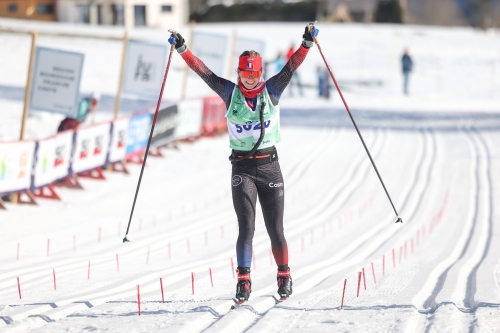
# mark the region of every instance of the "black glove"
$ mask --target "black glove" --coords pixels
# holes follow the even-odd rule
[[[177,33],[177,39],[172,33],[168,40],[171,45],[175,45],[176,50],[180,53],[182,53],[186,50],[187,46],[185,45],[185,41],[181,34]]]
[[[313,42],[314,40],[310,32],[310,28],[308,24],[305,28],[305,32],[304,32],[303,36],[302,36],[305,41]]]
[[[310,29],[310,25],[305,26],[305,30],[303,36],[303,40],[302,45],[307,48],[309,48],[313,46],[314,44],[314,37],[316,37],[318,35],[319,31],[315,26],[312,26],[312,35]]]

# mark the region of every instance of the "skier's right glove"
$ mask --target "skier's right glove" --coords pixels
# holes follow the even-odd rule
[[[168,41],[171,45],[175,45],[175,47],[178,53],[181,54],[182,54],[187,50],[187,46],[184,39],[181,35],[182,34],[177,33],[177,40],[174,35],[175,34],[171,34],[170,39],[169,37]]]

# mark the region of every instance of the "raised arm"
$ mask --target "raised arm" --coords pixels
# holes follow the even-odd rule
[[[302,63],[307,55],[309,50],[314,44],[313,37],[317,36],[320,30],[313,27],[312,30],[312,34],[309,30],[309,26],[306,26],[303,36],[303,42],[297,51],[292,55],[287,63],[279,73],[267,80],[266,87],[271,96],[273,104],[277,104],[281,95],[291,80],[294,73]]]
[[[169,39],[170,44],[175,45],[176,50],[182,57],[190,68],[216,93],[223,99],[227,107],[229,104],[235,84],[230,81],[220,77],[215,74],[197,57],[188,49],[184,39],[180,34],[177,34],[178,40],[172,35]]]

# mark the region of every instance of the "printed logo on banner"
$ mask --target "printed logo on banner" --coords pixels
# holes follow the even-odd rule
[[[144,82],[148,82],[152,79],[151,78],[150,72],[153,65],[153,63],[151,62],[144,62],[142,59],[142,55],[140,55],[138,59],[138,60],[135,72],[135,77],[134,75],[135,80],[139,80]]]
[[[27,154],[25,151],[21,156],[19,160],[19,168],[21,169],[18,176],[18,179],[21,179],[25,177],[26,175],[26,171],[25,171],[27,164]]]
[[[0,180],[4,180],[6,177],[6,164],[5,159],[2,159],[0,165]]]
[[[54,167],[56,167],[63,164],[65,160],[64,161],[65,151],[65,145],[58,145],[60,146],[56,146],[55,151]]]
[[[142,114],[134,117],[130,118],[129,123],[129,128],[128,133],[126,154],[132,154],[140,151],[146,148],[149,137],[149,132],[151,124],[151,114]]]
[[[84,159],[88,156],[88,152],[89,148],[90,139],[84,139],[86,140],[82,140],[81,145],[80,159]]]
[[[102,148],[103,142],[103,138],[102,136],[98,136],[95,138],[95,142],[94,155],[98,155],[102,153],[102,152],[103,146]]]
[[[124,130],[119,130],[117,136],[117,148],[123,148],[125,145],[125,137],[126,131]]]

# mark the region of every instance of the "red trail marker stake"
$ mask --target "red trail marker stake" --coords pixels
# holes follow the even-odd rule
[[[162,298],[162,303],[164,303],[164,291],[163,287],[162,278],[160,278],[160,283]]]
[[[49,256],[50,246],[50,237],[47,241],[47,256]]]
[[[361,280],[361,276],[362,272],[358,272],[358,280],[357,293],[357,297],[359,297],[360,286]]]
[[[411,253],[414,254],[414,238],[412,238],[411,241]]]
[[[22,299],[21,294],[21,290],[19,277],[17,277],[18,290],[19,294],[19,298]]]
[[[55,268],[53,268],[53,274],[54,286],[54,290],[56,290],[56,279]]]
[[[301,242],[301,251],[304,252],[305,250],[305,241],[304,237],[302,237]]]
[[[209,266],[209,271],[211,284],[212,288],[214,287],[213,283],[213,279],[212,270]]]
[[[116,260],[117,268],[117,272],[119,272],[119,256],[120,255],[116,254]]]
[[[190,243],[189,239],[186,239],[187,247],[188,254],[190,254]]]
[[[401,263],[403,254],[403,246],[400,246],[399,261],[399,263]]]
[[[138,301],[137,299],[138,309],[138,315],[142,314],[141,313],[141,308],[140,304],[141,306],[140,293],[140,287],[141,286],[137,285],[137,297]]]
[[[192,287],[192,295],[194,295],[194,285],[195,277],[194,272],[191,273]]]
[[[88,266],[88,281],[90,278],[90,267],[91,263],[89,259]]]
[[[376,276],[374,268],[374,265],[372,261],[371,263],[372,273],[374,281],[375,285],[376,283]]]
[[[232,275],[233,273],[233,278],[235,278],[235,272],[233,258],[230,258],[231,265]]]
[[[393,267],[394,269],[396,266],[395,251],[393,247],[392,251]]]
[[[344,299],[346,287],[347,279],[345,279],[344,282],[343,292],[342,294],[341,309],[342,311],[344,304]]]
[[[366,290],[366,281],[365,270],[363,266],[362,271],[362,273],[364,286],[364,290]]]
[[[149,244],[148,246],[147,255],[146,263],[148,266],[149,262],[150,248]]]

